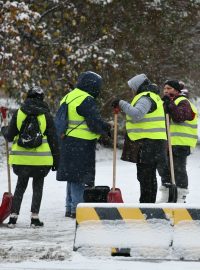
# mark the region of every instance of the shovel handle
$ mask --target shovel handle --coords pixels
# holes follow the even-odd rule
[[[8,191],[10,195],[11,193],[11,177],[10,172],[9,157],[9,149],[8,142],[9,141],[5,140],[6,151],[7,167],[8,183]],[[5,127],[7,124],[7,114],[8,108],[4,107],[0,107],[0,112],[1,112],[4,124]]]
[[[10,172],[9,157],[9,149],[7,139],[6,142],[6,152],[7,164],[7,168],[8,182],[8,191],[10,195],[11,193],[11,176]]]
[[[118,107],[116,108],[114,108],[114,132],[113,149],[113,185],[112,190],[115,191],[116,185],[116,161],[117,145],[117,126],[118,118],[118,114],[120,110]]]
[[[171,179],[172,183],[173,184],[175,185],[176,183],[175,182],[174,167],[173,158],[172,147],[171,142],[170,127],[169,114],[166,114],[166,126],[168,141],[169,158],[170,164]]]

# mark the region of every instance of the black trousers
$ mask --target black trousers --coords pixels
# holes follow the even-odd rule
[[[140,200],[139,198],[140,203],[154,203],[156,202],[157,188],[156,168],[156,165],[140,163],[138,163],[136,164],[137,168],[137,178],[140,183]]]
[[[177,187],[187,189],[188,187],[188,177],[186,168],[187,162],[187,158],[190,154],[190,147],[188,146],[172,146],[173,155],[174,171],[176,185]],[[166,181],[165,176],[160,173],[160,171],[159,170],[160,177],[161,175],[162,185],[165,185]],[[169,157],[168,159],[168,164],[169,162]],[[170,167],[169,165],[169,169],[170,171]]]
[[[187,156],[183,155],[184,156],[175,156],[175,154],[173,158],[174,166],[174,170],[175,180],[177,187],[182,188],[188,189],[188,177],[186,169],[187,160]]]
[[[29,178],[28,176],[18,176],[18,179],[16,187],[14,194],[13,202],[12,206],[11,213],[14,213],[19,214],[23,197],[23,196],[28,184]],[[39,213],[42,198],[44,182],[44,177],[35,177],[37,176],[33,177],[32,186],[33,193],[32,198],[31,212],[34,213]]]
[[[160,175],[165,183],[169,183],[171,182],[169,169],[168,164],[166,146],[166,141],[162,140],[157,140],[143,139],[142,145],[138,154],[137,171],[137,178],[140,183],[140,200],[139,198],[140,203],[155,203],[156,201],[157,189],[157,185],[156,170],[158,170]]]

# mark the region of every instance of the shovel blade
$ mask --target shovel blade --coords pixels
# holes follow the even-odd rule
[[[0,223],[1,223],[10,215],[12,204],[13,195],[7,192],[6,192],[3,194],[2,203],[0,207]]]
[[[108,203],[123,203],[123,201],[121,191],[119,188],[115,188],[115,190],[111,189],[111,190],[108,194],[107,199]]]
[[[177,186],[173,184],[172,183],[169,187],[169,195],[168,202],[171,203],[176,203],[177,201]]]

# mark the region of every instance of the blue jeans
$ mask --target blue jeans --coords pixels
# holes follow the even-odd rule
[[[83,195],[85,187],[85,185],[84,183],[68,182],[67,181],[66,196],[66,212],[72,213],[76,213],[76,210],[77,204],[83,202]]]

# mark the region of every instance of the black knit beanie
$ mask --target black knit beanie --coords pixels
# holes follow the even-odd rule
[[[180,85],[178,80],[169,80],[165,81],[164,85],[168,85],[175,89],[176,90],[180,92],[181,92],[182,88],[182,86]]]

